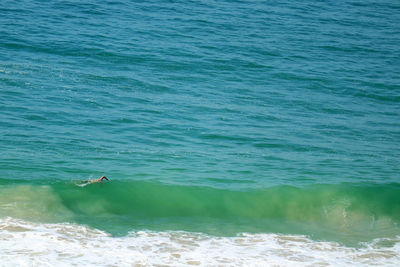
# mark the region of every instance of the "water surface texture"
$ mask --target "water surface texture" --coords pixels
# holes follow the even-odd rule
[[[207,265],[324,264],[376,264],[397,265],[400,261],[400,29],[400,4],[396,1],[216,1],[88,1],[25,1],[0,2],[0,246],[4,247],[5,264],[24,262],[31,264],[106,264],[122,266],[133,264]],[[95,246],[107,242],[120,247],[112,260],[100,253],[95,259],[77,253],[89,247],[80,247],[86,241]],[[38,252],[21,241],[27,237],[49,243],[48,235],[58,236],[59,244]],[[105,175],[112,181],[80,187],[81,181],[96,178]],[[77,247],[61,255],[61,250],[72,237]],[[222,247],[228,253],[216,252],[212,246]],[[246,252],[236,252],[239,246],[246,247]]]

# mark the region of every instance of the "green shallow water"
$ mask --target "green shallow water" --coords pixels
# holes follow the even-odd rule
[[[326,239],[353,244],[382,237],[394,237],[400,233],[400,186],[396,184],[379,185],[345,184],[330,185],[322,184],[303,187],[281,186],[245,191],[233,191],[208,187],[168,185],[157,183],[134,181],[114,181],[109,183],[95,184],[81,187],[74,183],[60,181],[49,184],[45,182],[27,183],[23,181],[15,181],[1,180],[0,216],[11,216],[45,223],[52,222],[70,222],[89,225],[116,235],[124,235],[133,230],[180,230],[200,232],[217,235],[232,236],[242,232],[256,233],[275,232],[286,234],[305,234],[317,239]]]

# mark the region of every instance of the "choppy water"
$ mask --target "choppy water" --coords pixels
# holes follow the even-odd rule
[[[0,2],[0,245],[5,265],[16,263],[65,265],[132,264],[208,265],[323,264],[376,264],[395,265],[399,264],[400,201],[400,4],[395,1],[233,1],[4,1]],[[121,250],[110,250],[115,257],[86,258],[84,250],[104,243],[117,244]],[[111,182],[79,187],[80,181],[99,177],[106,174]],[[28,237],[39,245],[37,252],[21,240]],[[69,252],[63,250],[71,241],[74,245]],[[227,251],[225,255],[213,246]]]

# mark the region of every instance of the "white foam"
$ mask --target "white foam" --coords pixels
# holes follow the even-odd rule
[[[113,237],[102,231],[83,226],[71,224],[39,224],[10,218],[0,219],[0,266],[151,266],[158,265],[181,266],[273,266],[324,266],[328,265],[341,266],[361,266],[365,265],[396,266],[400,265],[400,237],[389,240],[376,240],[359,249],[342,246],[336,243],[314,241],[304,236],[268,234],[242,234],[236,237],[215,237],[197,233],[183,232],[159,232],[145,231],[133,232],[125,237]]]

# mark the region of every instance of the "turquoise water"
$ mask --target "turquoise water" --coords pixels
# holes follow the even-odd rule
[[[117,238],[139,230],[199,232],[217,237],[232,237],[244,232],[255,234],[305,235],[313,240],[326,241],[352,246],[378,238],[394,238],[400,234],[400,45],[400,4],[396,1],[244,1],[27,1],[1,1],[0,10],[0,218],[12,218],[38,223],[70,223],[102,230]],[[78,181],[97,178],[103,175],[110,177],[110,182],[80,187]]]

